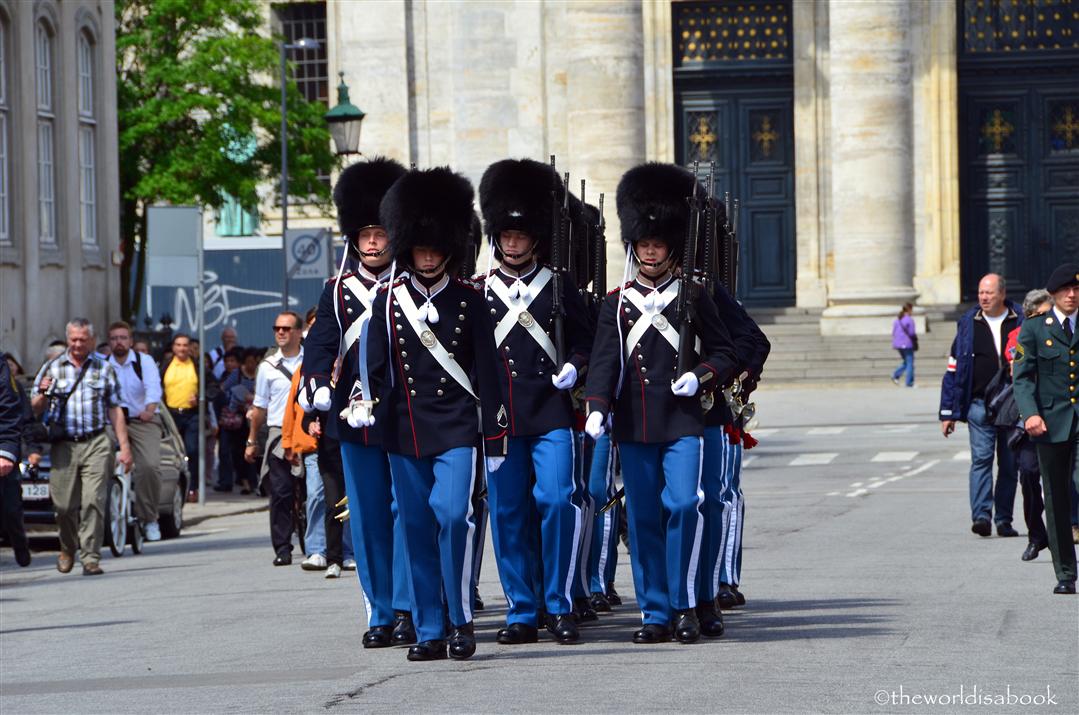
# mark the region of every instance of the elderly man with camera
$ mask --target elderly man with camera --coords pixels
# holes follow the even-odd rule
[[[103,573],[99,563],[103,536],[106,487],[112,463],[112,446],[106,432],[106,422],[112,422],[120,448],[118,460],[129,469],[133,462],[126,424],[120,402],[120,389],[116,374],[108,363],[90,354],[94,344],[94,328],[88,320],[76,317],[66,325],[67,349],[63,354],[45,364],[36,377],[31,403],[35,416],[44,413],[48,439],[52,443],[50,485],[59,531],[61,551],[56,565],[60,573],[69,573],[72,568],[77,547],[84,575],[98,575]]]

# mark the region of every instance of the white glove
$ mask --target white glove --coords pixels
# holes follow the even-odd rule
[[[505,457],[486,457],[485,460],[487,472],[490,473],[498,471],[505,461]]]
[[[352,428],[357,429],[374,426],[375,422],[375,417],[373,412],[366,416],[362,414],[363,410],[349,410],[345,420]]]
[[[585,424],[585,432],[595,440],[598,440],[605,432],[606,428],[604,422],[604,417],[601,412],[595,411],[589,414]]]
[[[332,395],[329,386],[322,386],[315,391],[312,399],[313,409],[320,411],[328,411],[332,405]]]
[[[695,374],[691,372],[686,372],[671,385],[672,392],[676,395],[684,397],[693,397],[698,391],[700,384],[699,380]]]
[[[558,375],[552,375],[552,382],[555,388],[559,390],[565,390],[571,388],[576,382],[578,373],[576,368],[570,363],[565,363]]]

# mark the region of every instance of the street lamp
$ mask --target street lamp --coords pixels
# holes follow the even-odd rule
[[[280,50],[281,119],[281,193],[282,215],[282,260],[283,276],[282,311],[288,311],[288,259],[287,250],[288,204],[288,168],[287,161],[288,157],[287,124],[287,51],[298,49],[306,50],[315,49],[320,45],[320,40],[302,38],[292,43],[280,43]]]
[[[362,122],[366,114],[350,102],[349,95],[349,89],[343,78],[344,72],[339,72],[340,82],[337,89],[338,93],[338,104],[323,116],[327,122],[338,155],[359,154],[360,131]]]

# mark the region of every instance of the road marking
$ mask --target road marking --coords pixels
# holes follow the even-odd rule
[[[846,427],[817,427],[808,430],[807,435],[836,435],[841,434],[845,431]]]
[[[756,456],[750,456],[748,457],[744,457],[742,461],[742,468],[746,468],[756,460]]]
[[[886,478],[878,478],[868,484],[868,488],[862,488],[863,482],[855,482],[850,485],[856,489],[847,493],[845,497],[858,497],[869,493],[869,489],[875,489],[887,483],[896,482],[908,477],[914,476],[928,470],[940,463],[940,459],[936,459],[909,470],[898,475]]]
[[[894,424],[892,425],[884,425],[875,431],[878,433],[885,433],[889,434],[904,433],[908,433],[913,431],[919,426],[916,424]]]
[[[827,496],[836,496],[840,495],[840,491],[839,493],[838,491],[828,492]]]
[[[870,462],[908,462],[914,459],[920,453],[916,451],[904,451],[902,452],[881,452],[875,455]]]
[[[952,458],[955,461],[971,461],[971,455],[969,450],[964,450],[955,454]]]
[[[752,431],[752,435],[755,437],[766,437],[775,435],[779,430],[778,428],[760,428]]]
[[[790,466],[828,465],[838,456],[838,453],[809,453],[798,456],[789,463]]]

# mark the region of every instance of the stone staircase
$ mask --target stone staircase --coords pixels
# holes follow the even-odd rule
[[[899,362],[898,354],[891,347],[891,334],[871,336],[820,336],[819,325],[822,309],[802,308],[760,308],[748,310],[772,343],[771,353],[765,366],[762,387],[786,384],[886,384]],[[919,348],[915,360],[916,383],[927,388],[939,386],[953,337],[955,321],[962,312],[963,306],[926,306],[925,311],[928,332],[919,335]]]

